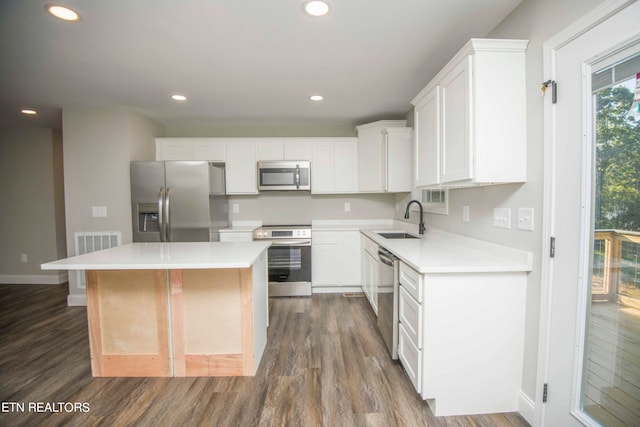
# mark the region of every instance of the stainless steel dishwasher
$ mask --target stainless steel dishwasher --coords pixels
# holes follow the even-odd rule
[[[380,281],[378,289],[378,311],[377,322],[378,328],[389,351],[392,359],[398,359],[398,287],[399,259],[384,247],[378,246],[378,255],[380,263]]]

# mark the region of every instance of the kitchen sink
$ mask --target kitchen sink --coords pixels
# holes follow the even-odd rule
[[[377,232],[377,234],[384,238],[389,239],[416,239],[419,237],[405,232]]]

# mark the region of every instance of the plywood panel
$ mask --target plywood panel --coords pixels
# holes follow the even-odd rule
[[[242,352],[242,320],[240,286],[240,277],[238,268],[210,270],[183,270],[184,332],[184,348],[185,354],[237,354]]]
[[[170,301],[171,311],[171,330],[172,336],[171,341],[172,345],[173,367],[173,376],[177,376],[181,377],[186,376],[185,354],[184,343],[184,312],[183,289],[183,279],[182,270],[169,270],[170,280],[170,291],[171,297]]]
[[[162,321],[156,314],[158,302],[155,297],[158,277],[152,270],[133,270],[131,271],[101,271],[99,276],[100,284],[99,293],[102,342],[104,354],[154,354],[159,352],[158,330]]]
[[[86,272],[87,284],[87,307],[93,376],[171,376],[171,368],[169,350],[168,299],[166,270],[137,270],[135,271],[90,271]]]
[[[254,375],[256,368],[253,342],[254,334],[254,322],[252,284],[252,269],[240,269],[241,303],[242,309],[241,313],[242,321],[241,327],[242,337],[243,375]]]
[[[241,354],[225,354],[223,355],[189,355],[185,356],[186,372],[186,376],[238,376],[243,375],[243,358]]]

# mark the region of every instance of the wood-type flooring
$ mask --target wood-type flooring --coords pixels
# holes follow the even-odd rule
[[[400,364],[390,359],[375,325],[375,317],[365,298],[320,293],[310,298],[274,298],[270,300],[270,323],[267,348],[256,377],[186,378],[93,378],[91,374],[85,307],[66,307],[67,286],[0,285],[0,426],[306,426],[428,426],[435,427],[472,426],[485,427],[528,426],[527,422],[517,413],[436,418],[415,392]]]

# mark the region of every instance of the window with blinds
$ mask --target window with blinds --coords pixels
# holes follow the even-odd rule
[[[640,54],[629,58],[598,71],[592,75],[592,89],[594,93],[607,88],[634,77],[640,70]]]

